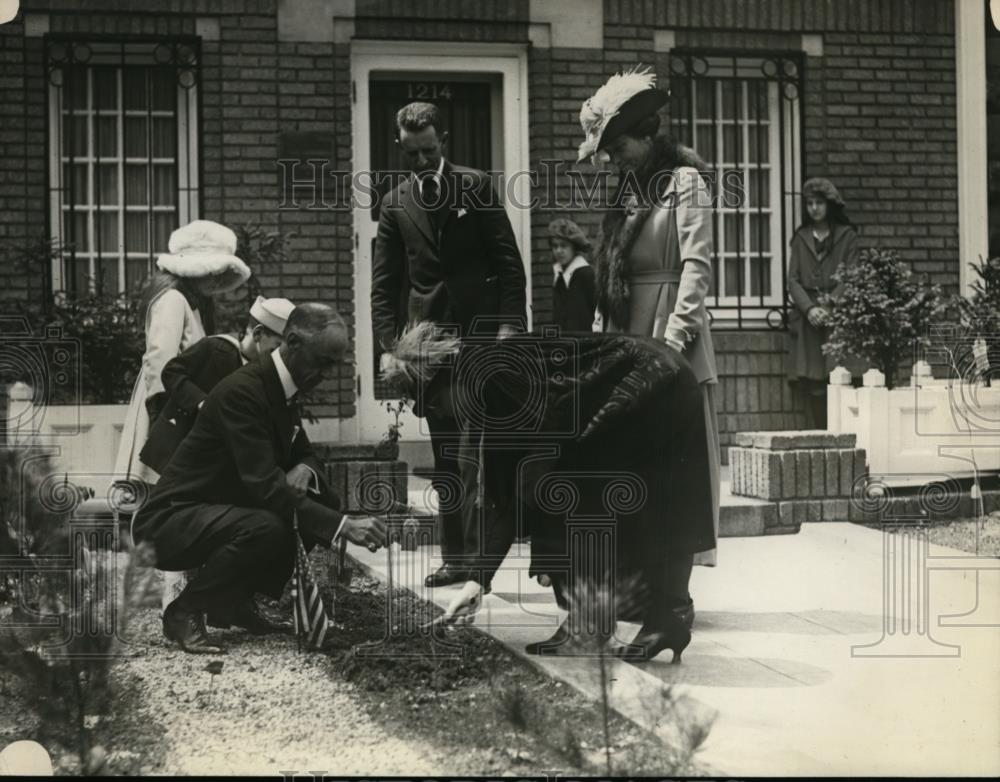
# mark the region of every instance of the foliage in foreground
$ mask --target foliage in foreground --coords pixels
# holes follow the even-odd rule
[[[50,458],[37,450],[0,450],[0,495],[3,501],[0,534],[0,556],[8,557],[0,589],[0,673],[6,686],[13,682],[40,721],[39,735],[33,737],[50,750],[61,747],[75,754],[83,773],[99,773],[106,759],[106,750],[93,742],[89,724],[112,708],[113,691],[108,678],[121,646],[128,611],[121,595],[133,593],[134,557],[118,556],[117,530],[74,530],[71,519],[81,500],[89,494],[54,475]]]

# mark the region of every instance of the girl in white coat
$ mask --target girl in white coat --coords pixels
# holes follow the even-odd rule
[[[233,290],[248,280],[252,272],[235,254],[238,239],[230,229],[211,221],[197,220],[174,231],[169,240],[169,253],[160,255],[157,261],[158,270],[146,284],[140,305],[145,321],[146,348],[123,428],[114,473],[116,479],[133,480],[155,483],[159,476],[154,470],[141,462],[139,456],[149,431],[151,420],[159,411],[165,398],[160,374],[167,362],[206,335],[203,317],[210,317],[213,295]]]

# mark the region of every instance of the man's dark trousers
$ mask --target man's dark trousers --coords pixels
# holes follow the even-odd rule
[[[426,417],[434,458],[434,473],[432,484],[438,496],[439,522],[438,530],[443,563],[464,570],[479,554],[479,515],[478,496],[479,480],[478,435],[470,429],[468,418],[458,405],[454,405],[455,389],[451,377],[438,387],[429,403]]]

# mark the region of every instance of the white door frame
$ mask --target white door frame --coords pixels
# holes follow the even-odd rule
[[[968,265],[988,257],[988,171],[987,167],[986,64],[985,24],[993,22],[986,19],[986,5],[980,0],[959,0],[955,5],[956,105],[958,172],[959,264],[960,293],[968,296],[977,277]],[[991,0],[991,8],[998,4]]]
[[[501,84],[503,199],[523,259],[528,283],[527,300],[531,301],[530,223],[530,197],[528,132],[527,45],[511,44],[455,44],[444,42],[356,41],[351,42],[351,74],[355,99],[352,115],[354,173],[370,170],[369,77],[373,71],[458,72],[500,76]],[[355,252],[354,257],[356,351],[359,392],[356,405],[357,439],[362,442],[378,440],[386,431],[391,418],[374,398],[374,369],[367,357],[372,356],[373,342],[370,302],[371,286],[371,248],[377,225],[371,219],[371,210],[354,207]],[[401,439],[409,441],[430,439],[423,422],[408,412],[402,418]]]

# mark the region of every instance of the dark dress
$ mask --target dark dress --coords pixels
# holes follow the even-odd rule
[[[460,355],[458,366],[487,364],[494,368],[476,393],[483,402],[485,438],[484,474],[486,497],[493,510],[486,524],[481,569],[488,584],[516,535],[530,534],[532,542],[531,574],[562,574],[571,591],[580,580],[616,584],[616,595],[630,598],[618,607],[618,618],[640,617],[648,606],[663,605],[665,563],[669,552],[696,553],[714,548],[713,503],[702,389],[685,357],[662,342],[651,338],[606,334],[574,335],[568,338],[517,336],[483,349],[478,356]]]

